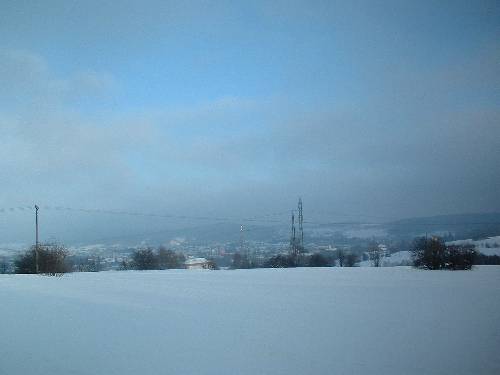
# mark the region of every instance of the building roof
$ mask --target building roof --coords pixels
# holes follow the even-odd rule
[[[205,258],[190,258],[185,261],[185,265],[190,265],[203,264],[208,262],[209,261]]]

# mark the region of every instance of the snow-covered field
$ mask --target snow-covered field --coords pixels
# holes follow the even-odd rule
[[[404,267],[380,268],[343,268],[217,271],[172,271],[77,273],[58,278],[29,275],[0,275],[0,374],[65,374],[119,375],[134,374],[450,374],[500,374],[500,266],[482,266],[470,271],[422,271]]]

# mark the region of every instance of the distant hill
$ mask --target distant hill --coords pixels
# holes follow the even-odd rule
[[[234,242],[240,240],[240,233],[241,225],[237,223],[221,222],[223,223],[211,224],[187,228],[175,231],[175,236],[188,238],[193,242],[198,242],[203,243],[217,241],[223,242],[228,241]],[[243,227],[243,235],[245,240],[253,240],[257,241],[268,240],[279,240],[279,231],[275,226],[255,225],[247,225]]]
[[[479,239],[500,234],[500,213],[476,213],[472,214],[442,215],[436,216],[411,218],[394,221],[384,224],[389,235],[401,237],[412,237],[426,234],[437,234],[455,239],[464,239],[466,238]]]
[[[418,236],[435,234],[443,237],[448,241],[464,239],[479,239],[500,235],[500,213],[489,213],[485,214],[470,214],[450,215],[410,218],[384,223],[316,223],[308,223],[304,225],[304,235],[306,243],[311,243],[328,245],[334,243],[362,243],[374,238],[381,239],[387,237],[410,240]],[[240,224],[231,222],[221,222],[210,224],[196,225],[183,228],[174,228],[146,233],[139,231],[135,235],[133,231],[88,243],[134,245],[145,243],[155,246],[172,242],[188,243],[192,245],[205,245],[217,243],[227,243],[240,244]],[[244,241],[253,241],[274,243],[287,242],[290,237],[290,227],[287,223],[266,225],[252,224],[244,225]],[[87,245],[83,241],[80,245]]]

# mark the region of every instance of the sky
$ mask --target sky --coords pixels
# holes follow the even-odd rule
[[[0,13],[0,235],[12,242],[31,235],[31,212],[8,208],[34,205],[160,213],[174,215],[246,218],[290,211],[302,196],[306,218],[321,214],[331,220],[369,220],[458,213],[500,211],[500,43],[500,3],[496,1],[216,1],[19,1],[1,0]],[[45,209],[45,236],[63,237],[70,232],[81,238],[91,238],[97,227],[102,232],[114,224],[116,233],[158,225],[146,220],[138,222],[74,213],[61,214]]]

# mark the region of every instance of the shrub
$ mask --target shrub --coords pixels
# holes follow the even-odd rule
[[[411,250],[413,265],[417,268],[429,269],[433,270],[437,269],[441,269],[445,267],[446,247],[445,243],[441,238],[435,237],[430,238],[422,237],[415,240]]]
[[[359,262],[359,258],[356,254],[350,253],[349,252],[345,258],[344,263],[345,268],[346,267],[355,267]]]
[[[158,269],[158,257],[154,254],[153,249],[148,247],[148,248],[137,250],[132,254],[133,264],[134,268],[138,270],[151,270]]]
[[[138,270],[155,270],[159,269],[182,268],[184,267],[185,255],[176,253],[174,251],[165,249],[164,247],[159,247],[157,254],[152,247],[147,247],[147,248],[134,251],[132,255],[132,262],[122,262],[120,269],[125,270],[131,268]]]
[[[339,267],[343,267],[345,263],[345,254],[343,250],[341,249],[340,248],[337,252],[337,256],[338,262]]]
[[[184,254],[178,254],[171,250],[169,250],[161,246],[158,251],[158,269],[173,269],[182,267],[185,260]]]
[[[426,238],[422,237],[415,240],[414,245],[411,251],[412,255],[413,266],[417,268],[436,270],[440,269],[463,270],[471,269],[476,257],[476,252],[473,245],[446,245],[443,239],[438,237]]]
[[[38,273],[53,276],[61,275],[65,273],[70,272],[71,268],[67,261],[68,251],[64,246],[52,244],[38,245]],[[32,246],[28,251],[18,257],[15,261],[15,272],[22,274],[36,274],[36,246]]]
[[[456,245],[448,245],[446,253],[446,263],[445,267],[449,269],[456,270],[467,270],[471,269],[474,263],[476,255],[476,252],[473,246],[467,245],[462,246]]]
[[[296,267],[296,264],[294,260],[294,257],[287,255],[283,254],[279,254],[277,255],[272,257],[265,263],[265,267],[270,268],[285,268]]]
[[[369,259],[374,267],[379,267],[381,266],[382,254],[383,256],[382,251],[379,246],[375,243],[370,243],[368,251],[368,255]]]
[[[309,267],[325,267],[329,266],[329,263],[327,259],[322,255],[318,253],[314,253],[309,259],[309,264],[308,262]]]

